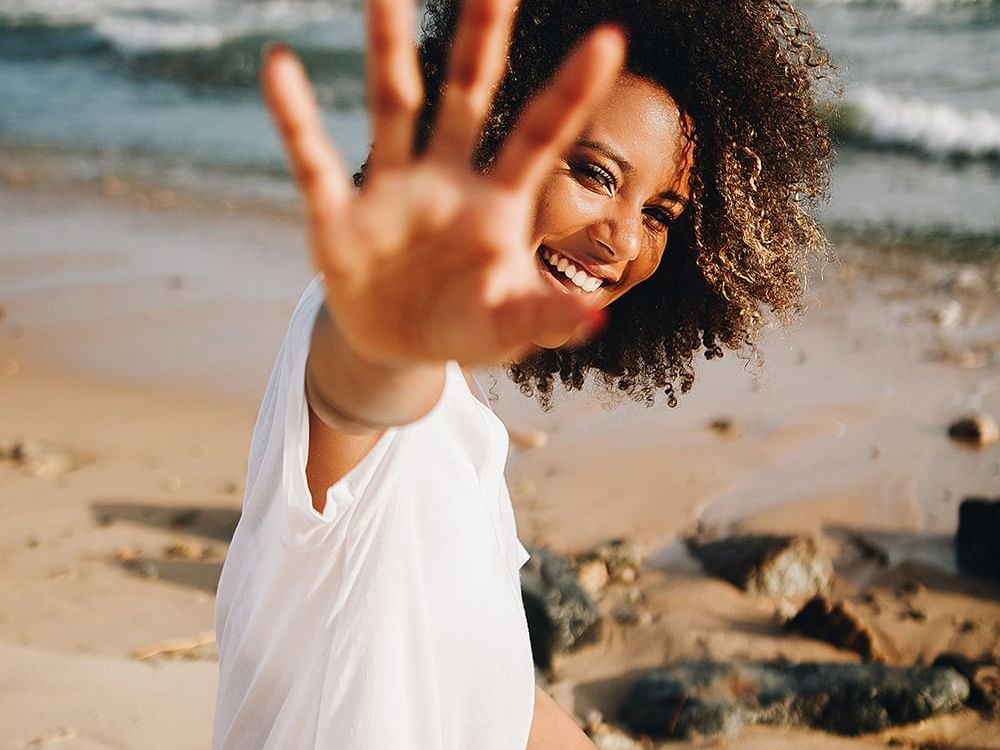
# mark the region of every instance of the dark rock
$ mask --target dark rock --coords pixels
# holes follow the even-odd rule
[[[787,622],[787,627],[810,637],[830,643],[838,648],[853,651],[869,661],[886,661],[885,656],[872,629],[854,609],[846,602],[832,602],[824,596],[816,596],[809,600],[793,618]]]
[[[986,659],[972,660],[957,654],[946,653],[939,656],[933,663],[933,667],[946,667],[954,669],[967,679],[970,685],[969,705],[994,718],[1000,718],[1000,664],[995,660]]]
[[[863,560],[873,562],[882,567],[887,567],[890,563],[889,554],[884,548],[862,534],[855,532],[849,532],[847,538],[850,544],[856,548],[860,554]]]
[[[976,414],[957,420],[949,426],[948,433],[953,440],[974,446],[981,447],[995,443],[1000,439],[1000,427],[992,416],[987,414]]]
[[[846,735],[855,735],[919,721],[935,715],[959,709],[969,694],[969,681],[954,669],[942,667],[892,667],[876,664],[816,663],[733,663],[695,661],[679,663],[649,672],[635,686],[623,709],[623,719],[633,732],[659,737],[683,738],[724,735],[733,736],[748,724],[807,726]]]
[[[997,542],[1000,537],[1000,498],[991,499],[975,497],[971,497],[962,501],[959,510],[959,519],[956,537],[956,551],[958,567],[963,573],[1000,580],[1000,546]]]
[[[833,572],[832,562],[827,555],[820,552],[814,540],[807,536],[745,535],[707,541],[692,537],[687,540],[688,550],[697,558],[708,573],[724,579],[749,592],[784,597],[819,594],[828,590]]]
[[[731,418],[727,417],[719,417],[710,421],[709,428],[720,436],[730,438],[736,438],[740,436],[742,432],[741,426]]]
[[[900,594],[904,596],[914,596],[922,594],[926,591],[926,586],[921,581],[914,579],[907,579],[902,584],[900,588]]]
[[[195,508],[191,508],[179,512],[174,515],[171,522],[174,527],[187,527],[192,525],[198,520],[201,515],[201,511]]]
[[[553,653],[568,651],[596,639],[600,633],[600,614],[593,600],[580,586],[569,562],[542,548],[531,548],[531,560],[521,568],[521,584],[534,662],[543,669],[551,670]]]

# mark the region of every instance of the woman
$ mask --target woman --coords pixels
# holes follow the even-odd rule
[[[830,139],[814,113],[814,83],[824,64],[802,17],[785,1],[638,0],[610,9],[593,0],[523,0],[514,20],[514,0],[429,1],[420,55],[412,44],[413,0],[370,0],[368,91],[375,145],[355,193],[324,134],[304,72],[287,49],[271,49],[263,73],[264,90],[307,206],[312,257],[319,274],[298,305],[264,399],[252,444],[244,510],[220,582],[217,612],[221,675],[214,744],[215,748],[592,748],[571,718],[535,687],[517,571],[528,556],[519,542],[502,473],[508,445],[503,425],[468,389],[461,367],[508,362],[513,379],[548,405],[555,379],[579,389],[589,373],[638,400],[691,387],[691,356],[702,347],[709,358],[753,342],[766,305],[781,318],[797,309],[804,253],[823,245],[807,210],[823,191]]]

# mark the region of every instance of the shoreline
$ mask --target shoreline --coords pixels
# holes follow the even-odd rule
[[[215,680],[211,649],[192,648],[185,657],[134,662],[133,650],[211,630],[214,585],[239,508],[249,439],[260,396],[295,302],[311,276],[295,211],[261,210],[128,181],[51,184],[41,178],[32,184],[0,181],[0,210],[9,217],[0,254],[0,445],[31,439],[69,457],[64,468],[40,475],[0,460],[0,497],[10,521],[0,533],[0,643],[13,677],[0,692],[0,744],[81,747],[201,748],[209,733]],[[991,588],[976,596],[947,565],[959,500],[969,494],[996,496],[1000,487],[1000,447],[967,450],[947,438],[948,423],[972,410],[1000,415],[1000,258],[976,264],[845,247],[808,290],[808,312],[791,329],[766,333],[759,370],[728,352],[721,362],[698,363],[696,384],[675,409],[624,404],[610,411],[595,394],[556,398],[555,410],[544,414],[498,374],[496,409],[512,428],[545,430],[545,446],[511,451],[508,476],[521,538],[571,555],[617,535],[642,543],[651,554],[637,586],[658,619],[647,627],[610,626],[601,641],[561,660],[551,690],[582,718],[591,707],[611,711],[635,670],[678,658],[848,658],[828,645],[784,634],[773,618],[780,603],[749,596],[704,574],[676,545],[677,536],[697,529],[814,533],[839,566],[835,594],[851,599],[870,589],[880,592],[884,613],[873,618],[899,663],[930,662],[943,649],[1000,654],[1000,597]],[[938,739],[977,747],[1000,747],[1000,726],[963,712],[888,734],[915,743]],[[739,747],[884,747],[886,737],[841,738],[814,732],[753,728],[738,740]],[[853,559],[844,533],[861,532],[888,550],[890,567],[876,570]],[[920,580],[926,622],[899,621],[894,590],[908,580]],[[953,619],[960,615],[981,625],[963,634]],[[53,697],[67,708],[53,713]]]

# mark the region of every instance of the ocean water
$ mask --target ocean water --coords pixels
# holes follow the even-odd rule
[[[43,149],[88,157],[103,170],[126,169],[152,179],[195,183],[281,201],[293,200],[281,152],[256,90],[260,49],[266,41],[280,37],[301,53],[316,83],[329,128],[349,163],[360,164],[368,145],[363,86],[362,16],[359,3],[351,0],[0,0],[0,146]],[[873,241],[898,241],[1000,252],[1000,0],[802,0],[801,5],[836,60],[844,95],[830,107],[839,150],[829,202],[821,216],[829,229]]]

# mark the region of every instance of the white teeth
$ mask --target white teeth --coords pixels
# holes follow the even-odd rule
[[[554,269],[559,271],[565,276],[576,286],[587,293],[595,291],[604,284],[601,279],[589,275],[586,271],[578,268],[566,258],[546,248],[542,250],[542,255],[546,262]]]

